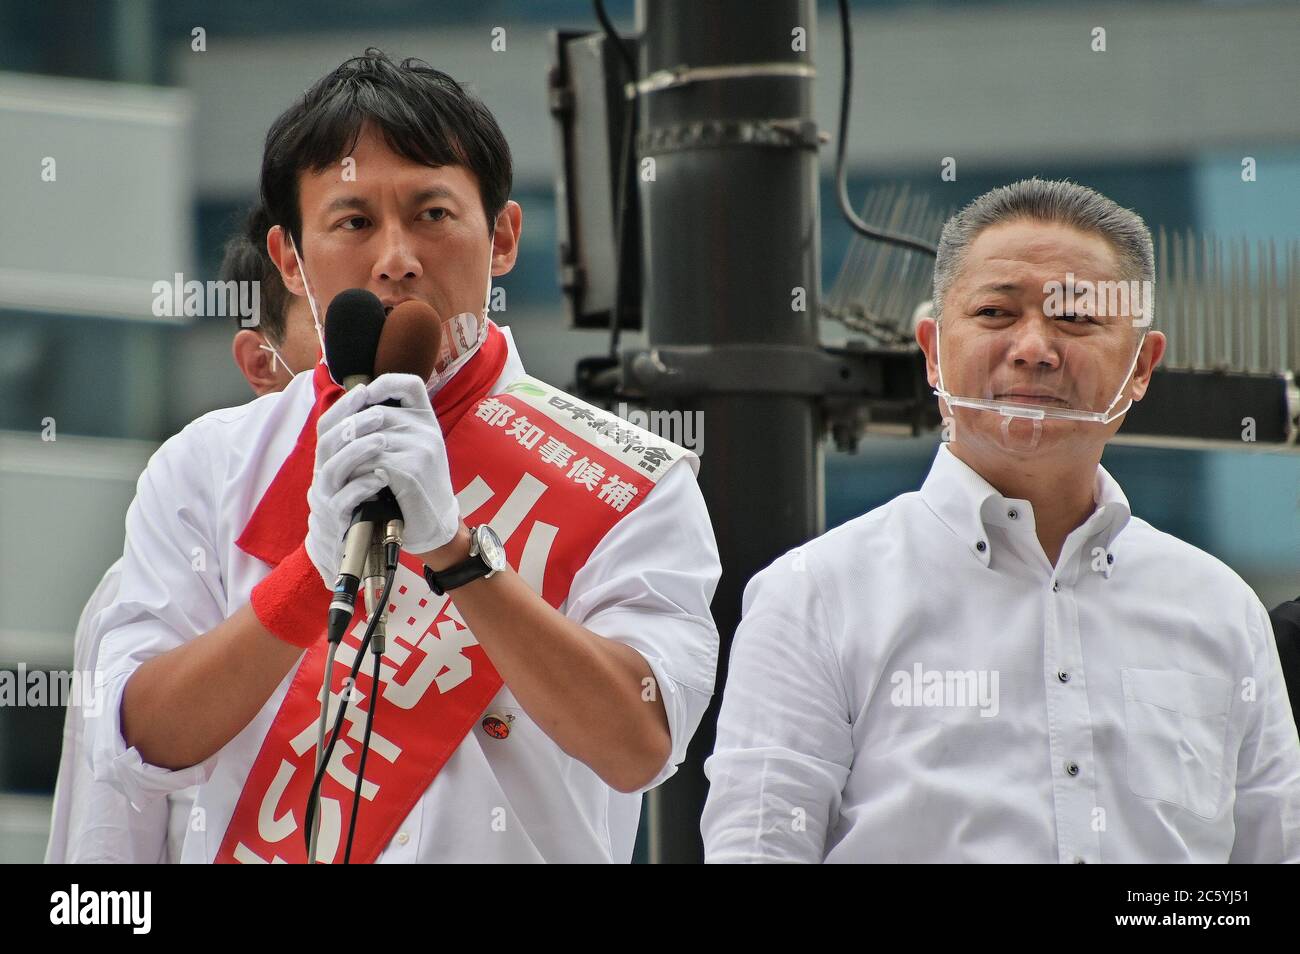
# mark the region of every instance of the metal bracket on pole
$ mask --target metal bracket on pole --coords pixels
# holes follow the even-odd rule
[[[816,123],[810,120],[770,118],[764,119],[702,121],[656,127],[637,135],[638,155],[645,156],[686,150],[744,146],[780,147],[815,150],[828,139],[827,134],[818,130]]]
[[[649,350],[624,352],[624,385],[628,390],[667,397],[713,393],[744,393],[819,396],[826,393],[879,393],[882,383],[879,365],[863,356],[798,346],[741,344],[729,345],[660,346]]]
[[[807,64],[784,62],[769,62],[765,63],[735,64],[695,67],[684,65],[654,71],[643,79],[625,84],[625,94],[629,99],[668,89],[701,82],[760,77],[790,77],[812,79],[816,74],[815,68]]]
[[[917,349],[812,348],[798,346],[744,344],[736,345],[661,346],[624,352],[619,367],[616,389],[624,397],[666,399],[697,398],[705,394],[793,395],[814,398],[821,408],[823,431],[829,430],[840,450],[854,451],[869,423],[907,427],[914,435],[939,424],[937,408],[930,397],[923,356]]]

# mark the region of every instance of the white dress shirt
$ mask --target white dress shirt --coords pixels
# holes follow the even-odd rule
[[[50,831],[45,858],[47,864],[73,864],[178,862],[195,795],[194,787],[168,794],[164,801],[152,800],[136,811],[117,785],[94,778],[86,736],[87,725],[82,706],[69,704],[65,716],[62,748],[52,807]],[[109,567],[83,609],[74,636],[74,672],[91,673],[98,671],[99,632],[94,623],[99,612],[116,602],[122,563],[120,558]]]
[[[93,778],[85,737],[85,713],[80,705],[70,704],[66,710],[59,767],[52,807],[50,833],[45,858],[47,864],[82,863],[156,863],[162,859],[167,809],[165,801],[151,804],[145,812],[133,812],[124,796],[109,784]],[[84,607],[74,635],[74,672],[93,673],[96,669],[98,642],[92,625],[97,614],[115,600],[119,584],[121,563],[120,558],[107,570]]]
[[[1125,496],[1104,468],[1098,467],[1093,514],[1067,537],[1056,567],[1044,556],[1029,502],[1004,497],[942,444],[925,484],[783,556],[749,582],[730,662],[714,753],[705,766],[712,785],[702,824],[708,861],[947,862],[1300,862],[1300,747],[1266,610],[1249,587],[1220,561],[1132,516]]]
[[[99,617],[106,701],[93,736],[95,776],[114,781],[137,806],[195,783],[199,788],[180,860],[210,863],[215,857],[248,773],[295,673],[291,670],[249,725],[207,761],[175,772],[145,763],[122,739],[119,708],[125,682],[141,663],[214,628],[249,600],[251,590],[271,569],[234,544],[294,443],[314,399],[311,373],[303,372],[282,393],[266,395],[244,406],[205,414],[164,444],[146,467],[129,511],[119,600]],[[507,739],[495,739],[476,724],[414,806],[378,859],[382,862],[630,861],[642,796],[612,790],[589,767],[565,754],[525,713],[505,686],[487,710],[513,719]],[[721,569],[711,525],[693,470],[693,457],[673,463],[644,502],[613,526],[575,577],[560,612],[592,631],[635,648],[648,662],[666,707],[673,753],[646,791],[672,775],[712,695],[718,642],[709,606]],[[524,372],[509,330],[502,327],[510,354],[492,393],[499,393]]]

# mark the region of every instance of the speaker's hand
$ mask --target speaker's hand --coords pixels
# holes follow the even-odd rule
[[[310,510],[308,550],[319,569],[337,571],[344,535],[353,509],[384,486],[391,487],[404,517],[404,551],[422,553],[442,547],[452,539],[460,523],[460,509],[453,493],[442,432],[428,397],[425,382],[413,374],[386,374],[365,385],[352,389],[319,418],[316,466],[309,498]],[[382,407],[382,401],[397,399],[400,407]],[[334,575],[326,581],[333,586]]]

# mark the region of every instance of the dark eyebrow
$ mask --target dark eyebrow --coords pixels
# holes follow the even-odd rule
[[[997,292],[1011,292],[1020,291],[1021,285],[1017,283],[1000,282],[1002,283],[990,283],[973,290],[971,294],[977,294],[990,291]]]
[[[326,214],[353,208],[363,211],[369,211],[369,202],[360,196],[338,196],[328,203],[324,210]]]
[[[435,186],[420,191],[413,195],[411,201],[412,204],[422,204],[429,201],[439,199],[455,199],[456,195],[452,190],[444,186]]]
[[[344,195],[332,199],[325,208],[325,214],[331,214],[342,210],[355,209],[368,213],[370,209],[370,204],[364,197],[352,195]],[[455,199],[456,195],[452,190],[444,186],[434,186],[420,191],[411,196],[410,203],[416,205],[439,199]]]

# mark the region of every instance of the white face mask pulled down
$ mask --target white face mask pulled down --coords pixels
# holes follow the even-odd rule
[[[483,307],[477,314],[470,312],[461,313],[443,322],[441,343],[434,373],[425,382],[431,397],[473,356],[486,339],[488,332],[488,314],[492,287],[491,256],[490,254]],[[325,361],[325,351],[323,322],[301,259],[297,252],[292,236],[288,236],[303,281],[321,349],[321,361]]]

